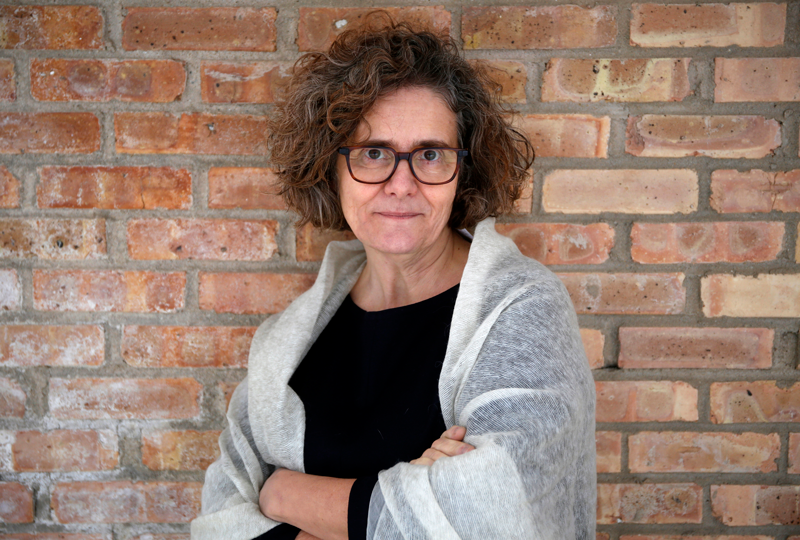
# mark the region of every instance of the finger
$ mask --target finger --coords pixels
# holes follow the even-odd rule
[[[458,425],[454,425],[443,433],[442,437],[459,441],[462,441],[466,434],[466,428]]]
[[[475,449],[472,445],[456,440],[445,438],[440,438],[433,442],[432,448],[448,456],[454,456],[463,454]]]
[[[443,457],[450,457],[449,455],[433,448],[429,448],[423,452],[422,456],[431,460],[435,462],[437,460]]]
[[[416,464],[429,466],[433,464],[434,461],[433,461],[426,457],[421,457],[409,462],[412,464]]]

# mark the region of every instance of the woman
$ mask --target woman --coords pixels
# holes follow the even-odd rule
[[[505,121],[502,109],[487,91],[488,79],[462,59],[452,41],[392,23],[384,28],[344,32],[326,53],[303,56],[271,124],[272,161],[278,169],[286,199],[306,223],[352,231],[358,240],[329,245],[315,285],[282,313],[262,323],[252,342],[248,377],[235,391],[228,413],[229,426],[220,438],[221,458],[207,470],[202,515],[192,523],[192,537],[235,540],[295,538],[490,538],[593,539],[595,518],[594,389],[569,296],[557,278],[538,263],[522,256],[511,241],[495,233],[492,216],[511,210],[532,161],[531,144]],[[474,238],[458,229],[476,226]]]

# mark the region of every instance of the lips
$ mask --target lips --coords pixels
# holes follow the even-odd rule
[[[406,212],[390,211],[380,211],[375,213],[384,217],[399,219],[413,218],[414,217],[422,216],[424,214],[417,212],[412,212],[404,211]]]

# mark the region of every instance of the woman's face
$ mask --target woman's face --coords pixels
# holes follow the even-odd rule
[[[418,182],[412,174],[407,161],[401,160],[391,178],[383,184],[363,184],[352,179],[344,156],[339,154],[337,166],[340,199],[344,215],[355,236],[370,250],[388,254],[421,254],[439,242],[445,242],[450,230],[447,226],[456,192],[457,180],[441,185],[428,185]],[[400,153],[424,146],[458,148],[457,117],[438,93],[424,86],[401,89],[378,100],[364,117],[349,144],[354,145],[391,147]]]

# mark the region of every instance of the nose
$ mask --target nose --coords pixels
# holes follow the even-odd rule
[[[399,197],[413,195],[418,189],[417,181],[411,171],[408,159],[401,159],[395,171],[388,181],[384,184],[387,194],[392,194]]]

